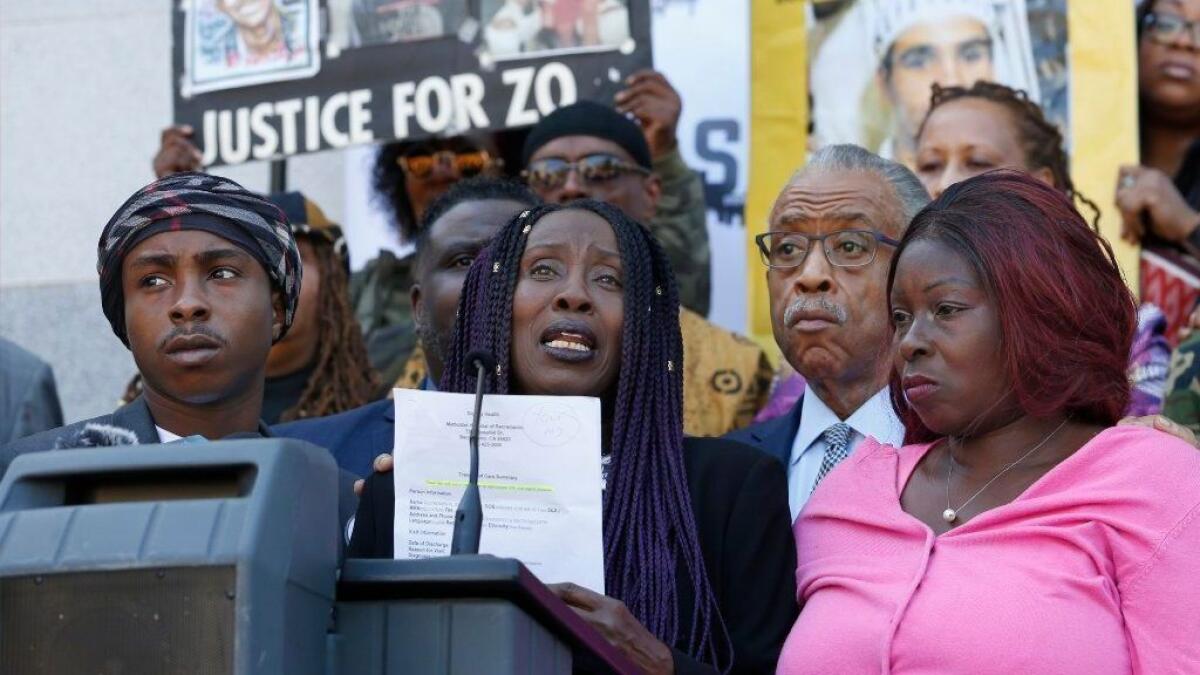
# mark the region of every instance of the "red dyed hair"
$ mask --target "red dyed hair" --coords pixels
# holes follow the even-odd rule
[[[1067,197],[1057,190],[1019,171],[992,171],[955,184],[915,216],[892,259],[888,280],[889,299],[895,280],[897,264],[905,249],[916,241],[929,240],[944,244],[964,257],[976,270],[995,306],[1001,327],[1001,350],[1005,370],[1019,405],[1030,416],[1043,417],[1066,414],[1076,421],[1109,426],[1119,421],[1131,397],[1126,368],[1136,327],[1136,303],[1124,281],[1110,245],[1086,223]],[[907,430],[906,442],[924,442],[938,438],[905,402],[896,371],[892,373],[891,401]]]

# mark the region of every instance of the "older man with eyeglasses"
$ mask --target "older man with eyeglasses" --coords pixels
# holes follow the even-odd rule
[[[905,430],[890,405],[887,384],[891,360],[890,334],[885,291],[891,255],[909,221],[930,200],[925,188],[907,168],[852,145],[835,145],[820,149],[784,187],[771,212],[768,230],[756,238],[768,279],[774,336],[787,362],[806,379],[807,391],[786,415],[731,433],[728,437],[751,444],[781,459],[788,471],[789,499],[793,520],[819,482],[867,436],[900,447]]]

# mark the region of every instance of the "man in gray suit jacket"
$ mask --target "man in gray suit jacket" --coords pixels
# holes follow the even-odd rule
[[[61,426],[63,418],[52,368],[36,356],[10,341],[0,338],[0,445],[45,430]]]

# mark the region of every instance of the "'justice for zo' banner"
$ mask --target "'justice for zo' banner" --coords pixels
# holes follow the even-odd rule
[[[235,164],[380,141],[485,132],[531,125],[557,108],[581,99],[611,100],[629,73],[652,64],[648,0],[173,0],[173,50],[175,122],[195,127],[206,165]]]

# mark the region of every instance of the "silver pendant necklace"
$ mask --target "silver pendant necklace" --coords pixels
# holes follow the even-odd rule
[[[1005,467],[956,509],[951,507],[950,494],[950,485],[952,474],[953,462],[951,446],[948,442],[947,452],[946,509],[941,516],[948,523],[954,523],[958,517],[958,512],[967,506],[1000,477],[1024,461],[1045,445],[1069,420],[1065,419],[1057,427],[1032,448],[1019,458]]]

